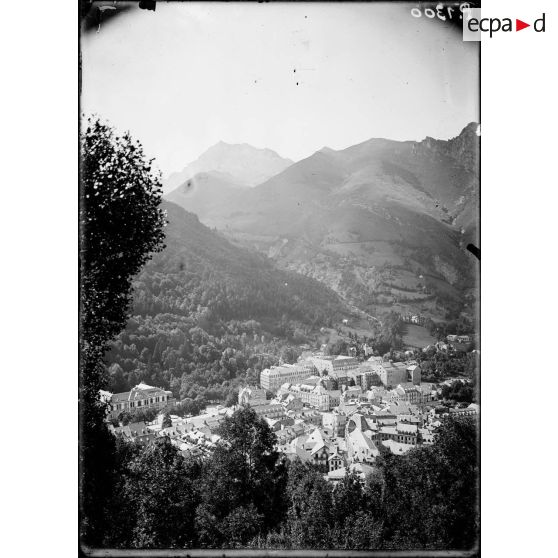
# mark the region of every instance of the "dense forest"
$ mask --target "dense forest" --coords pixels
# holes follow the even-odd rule
[[[135,283],[134,313],[155,315],[162,313],[170,313],[187,316],[197,312],[208,324],[233,319],[267,319],[270,331],[281,316],[310,325],[329,325],[339,320],[345,309],[337,295],[323,284],[299,274],[278,269],[269,259],[261,255],[233,245],[214,231],[201,224],[196,216],[169,202],[163,202],[161,207],[167,211],[168,224],[165,237],[166,249],[160,254],[156,255],[141,273]]]
[[[142,380],[172,391],[177,398],[202,396],[208,400],[214,399],[225,400],[240,375],[242,380],[257,379],[261,368],[280,362],[293,362],[298,355],[292,346],[314,341],[312,332],[340,321],[347,313],[345,306],[335,293],[320,283],[304,276],[276,268],[269,259],[235,246],[199,222],[196,216],[171,203],[164,202],[168,223],[166,229],[165,250],[153,258],[134,281],[133,316],[126,327],[110,345],[110,350],[106,356],[111,388],[115,392],[127,390]],[[214,393],[206,394],[207,388]]]
[[[196,216],[169,202],[163,202],[168,222],[165,232],[165,250],[155,255],[134,280],[132,316],[124,330],[111,342],[105,358],[111,392],[126,391],[141,381],[172,391],[177,399],[197,400],[199,406],[211,401],[231,402],[239,384],[257,382],[261,369],[282,362],[294,362],[300,353],[302,343],[315,348],[319,328],[337,325],[349,312],[341,299],[325,285],[299,274],[279,269],[268,258],[234,245],[201,223]],[[398,313],[390,312],[383,317],[382,326],[374,333],[373,346],[380,355],[403,347],[402,333],[405,327]],[[439,357],[424,363],[425,378],[435,381],[449,375],[473,375],[476,363],[469,357]],[[471,331],[470,324],[436,324],[430,320],[425,326],[440,338],[447,332]],[[329,349],[346,355],[347,343],[340,342],[340,347]]]
[[[421,367],[423,381],[439,382],[448,378],[459,377],[464,377],[472,380],[477,378],[479,371],[479,357],[478,353],[468,352],[470,353],[458,352],[450,354],[439,352],[434,354],[424,353],[420,352],[417,359]]]
[[[260,323],[252,320],[242,322],[232,320],[219,326],[218,333],[212,335],[197,325],[195,317],[188,318],[171,314],[160,314],[156,316],[136,316],[129,320],[128,326],[115,341],[109,343],[110,349],[106,356],[111,388],[115,392],[126,391],[141,381],[171,390],[176,397],[196,399],[200,402],[226,401],[228,396],[234,397],[240,384],[258,383],[261,369],[280,362],[294,362],[301,352],[287,345],[288,336],[275,339],[265,332]],[[295,336],[303,335],[305,330],[298,328]]]
[[[433,446],[418,446],[401,457],[384,451],[363,484],[351,473],[336,486],[323,478],[323,473],[299,460],[289,461],[274,450],[275,436],[253,410],[245,407],[226,420],[219,431],[223,441],[205,461],[184,458],[165,436],[145,448],[121,442],[117,449],[117,485],[109,510],[111,528],[107,531],[104,546],[134,548],[377,549],[417,550],[422,549],[471,549],[477,541],[478,525],[476,510],[478,503],[476,421],[466,417],[447,419],[438,431]]]

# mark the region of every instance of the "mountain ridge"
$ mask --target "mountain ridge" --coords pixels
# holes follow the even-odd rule
[[[302,273],[321,281],[367,313],[381,313],[390,307],[400,312],[423,312],[442,320],[449,313],[472,312],[476,274],[476,268],[465,248],[468,241],[478,245],[479,149],[478,125],[470,122],[458,135],[448,140],[438,140],[428,137],[421,141],[401,141],[373,138],[341,150],[321,149],[310,156],[287,167],[254,188],[232,189],[204,201],[205,206],[195,208],[204,223],[219,229],[236,244],[256,249],[273,258],[281,267]],[[182,200],[188,210],[186,198]]]
[[[151,315],[165,313],[189,316],[202,310],[206,320],[254,319],[278,322],[282,316],[308,324],[331,324],[346,311],[346,307],[336,294],[314,280],[286,270],[278,269],[273,261],[263,255],[232,244],[221,235],[205,226],[196,215],[169,201],[163,201],[162,206],[167,212],[166,247],[162,252],[153,256],[135,282],[134,313]]]
[[[274,151],[268,148],[256,148],[246,143],[234,144],[220,141],[206,150],[195,160],[190,163],[179,172],[171,174],[164,182],[164,191],[168,194],[188,180],[200,173],[209,172],[218,172],[223,175],[229,180],[242,186],[253,187],[262,182],[293,164],[291,160],[282,157]]]

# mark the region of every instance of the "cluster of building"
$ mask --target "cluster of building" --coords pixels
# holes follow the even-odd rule
[[[304,404],[320,411],[328,411],[340,405],[342,396],[346,390],[357,387],[363,392],[377,386],[392,388],[402,384],[421,385],[421,368],[415,361],[401,362],[384,361],[382,357],[372,356],[365,362],[359,362],[355,357],[339,355],[331,356],[316,354],[302,359],[296,364],[271,367],[263,370],[260,376],[260,385],[263,390],[270,391],[281,395],[290,394],[293,398],[298,399]]]
[[[380,385],[364,391],[359,384],[335,390],[328,389],[328,376],[313,375],[294,387],[289,384],[281,386],[273,400],[265,400],[265,389],[249,386],[239,392],[239,404],[250,407],[262,417],[261,409],[279,405],[283,410],[283,415],[265,419],[277,437],[277,449],[289,458],[311,463],[321,469],[326,479],[336,482],[351,470],[363,477],[374,467],[374,462],[383,451],[400,455],[421,444],[433,444],[435,429],[440,425],[441,414],[477,414],[478,406],[474,405],[461,409],[445,409],[437,405],[438,390],[431,384],[416,384],[404,381],[393,388]],[[405,380],[413,377],[414,368],[408,370],[406,366],[404,374],[397,372]]]
[[[249,405],[259,414],[269,407],[282,406],[284,414],[265,418],[277,435],[278,449],[291,458],[298,457],[304,461],[312,462],[323,470],[328,479],[336,481],[350,469],[363,477],[383,450],[401,455],[418,444],[432,444],[435,428],[439,425],[440,413],[475,414],[479,410],[475,405],[462,409],[446,409],[435,404],[439,393],[434,385],[421,383],[421,367],[414,361],[399,362],[385,361],[382,357],[372,356],[362,363],[352,356],[329,356],[313,353],[295,364],[275,367],[261,371],[260,388],[248,387],[241,391],[238,402],[242,405]],[[273,391],[276,397],[270,401],[263,399],[266,391]]]
[[[477,341],[476,336],[470,335],[448,335],[445,342],[441,341],[428,345],[421,350],[425,353],[432,351],[444,353],[451,353],[459,351],[464,352],[468,351],[471,343]],[[472,353],[479,353],[478,349],[473,349]]]
[[[211,454],[220,439],[218,432],[219,427],[225,417],[230,415],[235,411],[231,408],[217,406],[206,410],[202,415],[182,418],[175,415],[170,415],[171,425],[164,425],[165,413],[160,413],[153,422],[148,423],[142,422],[131,423],[125,426],[115,427],[109,423],[109,430],[116,436],[126,441],[139,443],[144,445],[159,437],[167,437],[185,457],[203,458]]]
[[[284,382],[296,383],[306,378],[312,374],[314,369],[312,362],[305,361],[295,364],[285,364],[264,369],[260,375],[260,385],[265,390],[274,391],[280,387]]]
[[[414,361],[392,362],[373,356],[362,363],[352,356],[326,356],[322,354],[311,354],[296,364],[277,366],[261,371],[260,386],[247,386],[239,390],[238,405],[250,407],[266,422],[277,438],[277,449],[290,459],[299,459],[316,465],[328,480],[336,483],[351,470],[363,478],[372,469],[377,458],[383,451],[401,455],[418,445],[433,443],[435,431],[443,414],[473,415],[479,412],[477,404],[452,410],[441,406],[437,400],[440,387],[422,382],[420,366]],[[160,436],[167,436],[184,456],[203,458],[211,453],[220,440],[219,427],[225,417],[231,415],[235,409],[216,406],[198,416],[182,418],[170,415],[172,425],[163,424],[163,412],[151,423],[138,422],[120,427],[109,426],[113,433],[124,439],[145,444]],[[125,394],[103,394],[109,403],[109,416],[114,417],[123,411],[154,407],[161,408],[173,402],[171,392],[140,384]],[[273,398],[267,399],[271,390]]]

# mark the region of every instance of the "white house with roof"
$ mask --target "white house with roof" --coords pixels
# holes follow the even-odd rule
[[[317,466],[324,471],[331,470],[331,467],[339,467],[339,459],[344,464],[338,445],[333,440],[327,439],[323,432],[318,427],[308,434],[300,436],[293,441],[294,452],[290,455],[297,456],[304,462],[310,462]]]
[[[379,451],[371,436],[372,432],[371,430],[364,432],[357,428],[351,432],[350,431],[346,437],[346,443],[349,462],[353,463],[357,462],[364,463],[370,463],[374,462],[375,458],[379,456]]]
[[[290,394],[299,399],[305,404],[321,411],[328,411],[339,405],[341,397],[341,390],[330,390],[325,387],[326,379],[318,376],[312,376],[299,384],[291,384],[287,383],[282,385],[278,395]]]
[[[378,427],[371,418],[359,413],[356,413],[350,417],[347,423],[345,434],[345,438],[348,460],[351,463],[372,463],[379,454],[379,450],[373,440]]]
[[[167,391],[157,387],[150,386],[142,382],[129,391],[115,394],[110,394],[104,391],[102,395],[109,403],[109,409],[108,414],[109,418],[117,418],[120,413],[125,412],[133,413],[139,410],[148,409],[159,409],[177,402],[171,391]],[[107,398],[110,395],[110,400]]]

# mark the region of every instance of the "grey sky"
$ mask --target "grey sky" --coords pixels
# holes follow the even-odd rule
[[[148,155],[154,157],[165,175],[180,170],[218,140],[270,148],[296,161],[327,145],[337,150],[373,137],[422,140],[427,135],[444,139],[454,136],[469,122],[478,119],[478,43],[463,43],[460,33],[432,20],[411,17],[410,8],[416,4],[256,3],[158,3],[156,12],[135,10],[82,37],[83,82],[82,109],[85,113],[97,112],[121,130],[128,130],[143,143]]]

